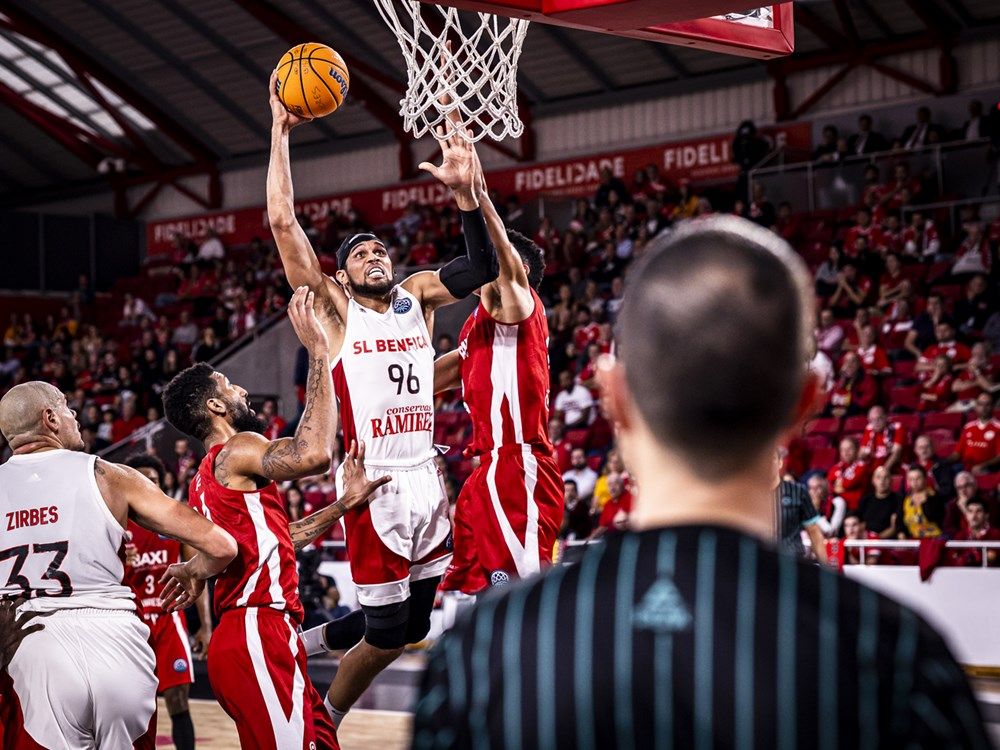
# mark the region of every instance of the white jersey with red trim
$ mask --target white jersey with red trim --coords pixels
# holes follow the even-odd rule
[[[95,474],[95,456],[61,449],[12,456],[0,469],[0,519],[3,531],[0,535],[0,596],[27,595],[30,600],[24,607],[37,610],[84,608],[135,610],[133,592],[123,584],[125,530],[113,516],[97,485]]]
[[[353,440],[364,441],[366,446],[366,462],[374,466],[388,462],[395,465],[417,464],[430,458],[433,448],[433,390],[434,354],[420,302],[398,284],[393,290],[388,310],[381,314],[349,299],[343,346],[333,365],[333,381],[341,416],[345,446]]]

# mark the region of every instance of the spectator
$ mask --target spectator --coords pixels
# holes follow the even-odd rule
[[[286,510],[289,522],[293,523],[301,520],[310,513],[311,509],[306,504],[303,493],[296,484],[292,484],[285,492],[285,498]]]
[[[871,115],[863,114],[858,118],[858,132],[849,137],[849,150],[851,155],[863,155],[886,151],[889,145],[885,138],[879,133],[872,130],[873,123]]]
[[[835,375],[833,363],[829,356],[823,351],[816,348],[814,340],[813,349],[813,356],[809,363],[809,369],[818,377],[822,395],[828,395],[832,390],[835,380]]]
[[[136,414],[136,402],[135,397],[122,398],[122,412],[120,417],[113,422],[111,442],[116,443],[126,439],[136,430],[146,424],[146,420],[143,416]]]
[[[206,237],[199,247],[197,255],[197,259],[201,261],[210,261],[223,260],[225,256],[225,248],[216,231],[211,227],[206,230]]]
[[[898,422],[889,422],[884,406],[875,405],[868,412],[868,422],[860,441],[859,459],[870,464],[872,469],[883,466],[891,473],[900,465],[908,442],[908,435],[904,426]]]
[[[628,519],[632,509],[632,497],[626,488],[622,474],[612,473],[607,476],[607,484],[609,496],[599,515],[598,528],[608,530],[624,530],[628,524]]]
[[[863,497],[859,505],[858,512],[865,524],[866,529],[883,539],[894,539],[897,534],[897,528],[898,510],[903,500],[900,494],[892,490],[892,479],[889,471],[883,466],[874,470],[872,477],[872,490]]]
[[[323,614],[331,621],[349,615],[351,612],[350,608],[341,603],[341,596],[336,584],[331,581],[325,590],[322,599],[322,606]]]
[[[609,477],[613,474],[620,475],[628,488],[630,477],[626,471],[622,460],[619,451],[615,449],[610,449],[607,454],[604,468],[596,483],[594,491],[594,509],[601,511],[611,495],[608,485]]]
[[[880,539],[879,535],[867,529],[865,522],[858,512],[849,512],[844,519],[844,541],[874,541]],[[844,564],[855,565],[865,564],[869,565],[878,564],[881,556],[881,550],[874,548],[863,549],[856,547],[849,547],[844,544]]]
[[[960,140],[971,141],[989,137],[989,132],[988,121],[983,115],[983,106],[981,101],[977,100],[971,100],[968,106],[969,119],[965,121],[959,134]]]
[[[808,493],[814,509],[819,518],[817,524],[826,538],[837,536],[847,509],[845,500],[840,496],[831,496],[829,482],[821,473],[814,473],[807,480]]]
[[[184,347],[193,347],[198,338],[198,328],[195,322],[192,321],[190,312],[187,310],[182,310],[179,317],[179,321],[173,331],[171,341],[174,345]]]
[[[858,458],[858,442],[852,438],[843,438],[839,445],[839,461],[828,471],[827,478],[830,487],[835,496],[843,497],[849,511],[859,508],[861,497],[868,491],[870,472],[866,463]]]
[[[898,256],[890,253],[885,260],[885,270],[880,279],[878,307],[883,308],[900,299],[908,299],[912,291],[912,285],[904,272]]]
[[[286,420],[281,417],[277,411],[277,403],[275,398],[267,398],[263,401],[259,418],[265,423],[264,435],[269,441],[273,441],[282,436],[287,425]]]
[[[436,346],[435,356],[440,356],[454,350],[454,340],[450,334],[441,334],[438,338]]]
[[[415,266],[420,266],[432,264],[438,262],[438,252],[433,242],[429,241],[427,234],[424,230],[419,230],[416,235],[415,239],[406,261],[406,265]]]
[[[192,357],[192,363],[211,361],[220,354],[222,347],[216,336],[215,331],[212,327],[207,327],[202,330],[201,340],[194,347]]]
[[[991,250],[988,239],[985,235],[982,222],[978,220],[964,222],[965,237],[958,248],[952,268],[952,275],[957,276],[968,274],[984,274],[990,271],[992,263]]]
[[[560,372],[560,390],[557,394],[554,401],[554,408],[561,416],[566,430],[587,428],[592,418],[594,402],[593,396],[589,390],[575,380],[572,373],[567,370]]]
[[[935,343],[927,347],[922,353],[917,363],[916,368],[918,372],[929,372],[934,370],[936,357],[945,356],[949,361],[949,369],[967,363],[971,356],[971,351],[968,346],[957,341],[955,337],[955,329],[950,320],[942,317],[935,327]]]
[[[961,471],[955,476],[954,483],[955,497],[947,503],[945,510],[944,525],[944,532],[952,537],[968,528],[967,509],[969,501],[979,500],[979,490],[976,478],[970,471]]]
[[[855,225],[848,230],[844,240],[845,254],[853,258],[858,258],[856,250],[857,240],[862,237],[866,239],[868,249],[874,251],[887,248],[887,240],[881,226],[872,220],[872,213],[867,207],[863,206],[857,210]]]
[[[903,251],[908,257],[923,261],[928,261],[936,259],[942,251],[938,232],[933,222],[925,216],[923,210],[915,210],[910,215],[910,224],[902,231]]]
[[[548,428],[549,438],[553,445],[555,457],[561,471],[565,471],[569,469],[571,464],[572,445],[564,438],[565,426],[560,416],[556,415],[550,417]]]
[[[588,466],[586,454],[582,448],[575,448],[571,455],[571,468],[562,474],[564,481],[571,481],[575,483],[580,500],[590,507],[598,476],[595,471]]]
[[[963,426],[955,451],[949,459],[953,462],[958,462],[967,470],[976,475],[989,473],[996,467],[1000,458],[1000,422],[993,417],[994,401],[992,395],[984,393],[976,397],[975,408],[976,418]]]
[[[897,512],[898,523],[897,528],[899,538],[910,538],[915,539],[942,537],[942,527],[944,512],[944,504],[942,498],[929,487],[924,470],[918,466],[912,466],[908,469],[906,477],[908,492]]]
[[[134,297],[131,293],[126,293],[124,299],[121,324],[128,326],[137,326],[142,319],[155,320],[155,316],[146,303],[140,298]]]
[[[955,534],[954,541],[1000,541],[1000,529],[996,529],[990,526],[987,516],[987,510],[984,502],[976,497],[967,502],[965,512],[967,528]],[[983,563],[981,550],[975,549],[952,550],[951,564],[955,566],[972,567],[981,567]],[[986,551],[987,563],[991,567],[997,565],[1000,560],[1000,550],[993,549]]]
[[[758,134],[756,125],[750,120],[745,120],[738,126],[732,146],[732,161],[738,166],[740,173],[735,194],[739,196],[748,196],[748,172],[763,160],[769,154],[770,146],[768,142]]]
[[[938,325],[945,320],[943,304],[941,295],[937,293],[930,293],[926,299],[926,310],[915,318],[910,331],[907,335],[905,345],[906,350],[919,362],[925,350],[936,343],[936,333]]]
[[[972,346],[970,360],[965,366],[959,369],[952,386],[954,396],[957,400],[948,410],[964,413],[974,408],[976,398],[983,393],[994,394],[1000,387],[994,380],[993,366],[989,357],[989,345],[985,342],[979,341]]]
[[[921,435],[915,440],[913,449],[914,457],[913,463],[906,466],[907,471],[911,465],[918,466],[924,469],[929,485],[934,489],[945,494],[949,494],[952,487],[951,471],[950,467],[943,464],[937,459],[933,442],[929,435]]]
[[[776,212],[774,206],[766,197],[763,183],[757,182],[753,184],[752,195],[752,200],[748,209],[748,218],[758,224],[769,229],[774,226],[776,218]]]
[[[573,479],[566,479],[564,483],[564,498],[565,510],[562,527],[559,535],[560,539],[569,541],[584,540],[591,536],[594,526],[594,517],[592,508],[590,504],[580,499],[576,483]]]
[[[876,341],[875,328],[869,323],[860,327],[858,331],[859,340],[856,352],[866,373],[873,377],[880,377],[892,374],[892,367],[886,352]]]
[[[916,122],[905,129],[901,138],[903,148],[910,151],[922,148],[932,140],[931,134],[934,133],[937,140],[941,141],[942,132],[940,126],[932,123],[930,109],[924,105],[917,109],[916,116]]]
[[[818,296],[823,297],[828,297],[836,291],[840,282],[841,254],[837,246],[830,246],[827,258],[818,266],[815,272],[815,289]]]
[[[878,393],[878,386],[874,379],[865,372],[856,353],[848,352],[843,359],[840,373],[829,395],[827,410],[828,416],[839,417],[852,416],[865,413],[875,403]]]
[[[846,262],[843,267],[838,277],[837,287],[828,301],[829,307],[834,310],[838,317],[845,318],[852,317],[860,306],[864,304],[871,290],[871,280],[864,276],[860,276],[857,265],[852,262]]]
[[[821,143],[812,151],[812,160],[822,162],[832,162],[837,161],[837,144],[839,136],[838,129],[832,125],[823,126],[821,137]]]
[[[919,180],[911,176],[908,164],[903,161],[895,165],[893,173],[893,181],[882,188],[878,205],[884,209],[898,210],[908,205],[913,198],[919,196],[921,189],[921,185]]]
[[[933,369],[922,383],[919,399],[919,411],[945,411],[954,399],[952,385],[954,379],[951,373],[952,366],[951,361],[946,355],[940,354],[933,359]]]
[[[595,205],[599,208],[609,206],[612,200],[612,194],[617,196],[618,201],[625,202],[630,200],[630,194],[625,184],[621,179],[614,175],[609,167],[602,167],[600,171],[600,182],[594,200]]]
[[[837,324],[832,311],[824,308],[819,314],[819,325],[815,332],[816,343],[819,351],[834,359],[839,356],[845,336],[843,328]]]

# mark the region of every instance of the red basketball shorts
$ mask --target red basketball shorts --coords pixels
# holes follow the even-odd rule
[[[286,613],[264,607],[249,607],[225,611],[213,635],[208,652],[208,669],[211,686],[219,703],[236,724],[242,749],[247,750],[339,750],[335,729],[321,697],[312,684],[307,673],[306,654],[295,625]]]
[[[456,507],[454,526],[454,555],[442,585],[444,589],[473,594],[490,585],[503,585],[514,579],[530,576],[551,564],[555,542],[563,519],[564,501],[562,477],[554,458],[533,452],[528,446],[502,448],[496,456],[484,455],[480,466],[475,469],[461,490]]]
[[[183,611],[166,614],[158,614],[147,615],[145,621],[151,632],[150,642],[156,658],[156,670],[158,681],[158,694],[180,685],[190,684],[194,682],[193,664],[187,627],[186,617]]]

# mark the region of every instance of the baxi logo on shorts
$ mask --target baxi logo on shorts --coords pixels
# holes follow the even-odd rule
[[[180,673],[187,671],[188,667],[188,662],[184,659],[176,659],[173,663],[173,668],[175,672]]]
[[[500,570],[495,570],[490,575],[490,585],[494,587],[501,587],[509,585],[510,581],[510,577],[507,572]]]
[[[393,304],[393,311],[397,314],[404,314],[410,311],[412,307],[412,303],[410,299],[406,298],[399,298]]]

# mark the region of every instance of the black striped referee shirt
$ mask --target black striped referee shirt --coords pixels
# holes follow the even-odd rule
[[[615,535],[589,549],[578,566],[560,569],[482,600],[433,650],[415,711],[413,747],[512,750],[520,748],[603,750],[610,748],[757,748],[771,750],[898,747],[989,748],[979,709],[963,673],[938,634],[910,610],[850,580],[778,552],[755,539],[726,528],[690,526]]]

